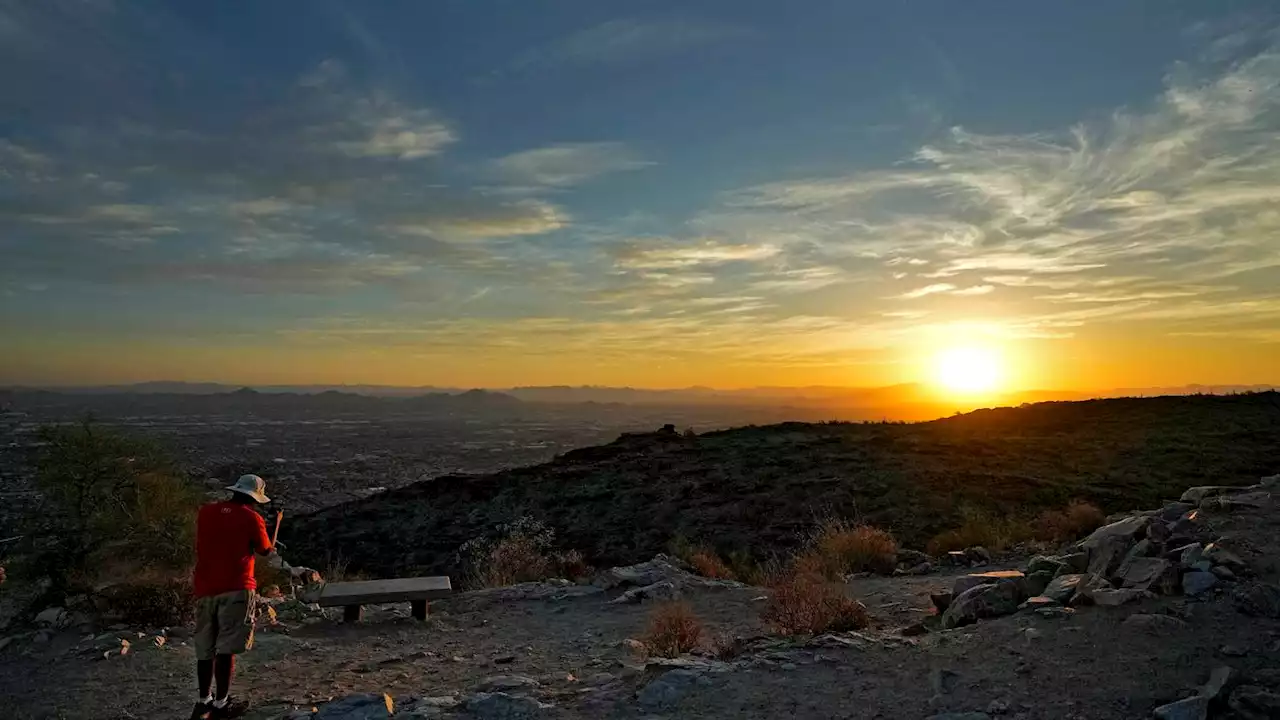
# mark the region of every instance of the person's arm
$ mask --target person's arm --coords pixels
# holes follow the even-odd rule
[[[265,521],[257,512],[253,512],[253,531],[252,548],[254,552],[260,555],[269,555],[275,550],[267,533]]]

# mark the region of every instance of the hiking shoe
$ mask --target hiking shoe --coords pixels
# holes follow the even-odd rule
[[[213,709],[213,706],[211,702],[208,703],[201,701],[195,703],[189,720],[210,720]]]
[[[220,708],[216,706],[212,706],[211,720],[223,720],[233,718],[237,718],[245,714],[249,706],[248,701],[238,699],[234,698],[230,698],[225,706]]]

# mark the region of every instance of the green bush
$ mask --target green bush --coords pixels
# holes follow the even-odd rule
[[[42,510],[28,521],[33,551],[32,571],[51,579],[54,595],[91,586],[122,560],[138,563],[151,571],[170,571],[171,576],[186,572],[193,562],[195,515],[201,500],[200,492],[182,477],[171,460],[153,443],[88,421],[72,426],[50,426],[42,428],[39,435],[43,444],[37,460],[37,486],[43,497]]]

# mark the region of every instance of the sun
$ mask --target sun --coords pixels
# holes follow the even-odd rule
[[[947,348],[937,354],[934,360],[934,378],[941,387],[953,393],[966,394],[978,394],[992,391],[998,388],[1003,380],[1003,369],[1000,354],[990,348],[974,346]]]

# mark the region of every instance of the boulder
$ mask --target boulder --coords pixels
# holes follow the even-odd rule
[[[1023,597],[1018,582],[995,582],[974,587],[955,597],[942,617],[942,628],[949,629],[973,623],[980,619],[1002,616],[1016,612]]]
[[[1225,696],[1227,689],[1232,685],[1236,678],[1236,671],[1228,666],[1219,666],[1212,671],[1208,680],[1200,691],[1200,695],[1210,700],[1211,702]]]
[[[540,683],[536,679],[518,675],[499,675],[486,678],[476,687],[482,691],[496,691],[529,690],[539,687]]]
[[[989,564],[993,561],[993,557],[989,550],[981,546],[974,546],[965,549],[964,553],[970,562],[976,564]]]
[[[667,671],[650,682],[637,693],[637,702],[645,710],[668,709],[675,705],[689,690],[698,685],[710,684],[703,674],[694,670],[680,668]]]
[[[390,696],[382,694],[359,694],[349,696],[323,704],[314,716],[314,720],[390,720],[394,711],[394,704]]]
[[[940,614],[944,612],[951,603],[954,597],[953,593],[949,592],[943,592],[939,593],[930,593],[930,599],[936,610]]]
[[[1234,593],[1233,598],[1237,610],[1245,615],[1276,619],[1280,619],[1280,587],[1272,584],[1258,583],[1245,587],[1241,587]]]
[[[1117,570],[1116,577],[1120,585],[1125,588],[1133,588],[1141,590],[1147,590],[1159,584],[1162,578],[1167,574],[1176,572],[1171,562],[1160,558],[1140,557],[1131,557]]]
[[[1150,517],[1138,515],[1126,518],[1097,529],[1088,537],[1080,543],[1081,549],[1088,553],[1088,572],[1105,577],[1111,577],[1131,549],[1144,535],[1152,521]]]
[[[1210,591],[1218,584],[1219,580],[1212,572],[1206,572],[1199,570],[1192,570],[1182,575],[1182,588],[1184,593],[1189,596],[1199,596]]]
[[[1156,516],[1166,522],[1172,522],[1182,518],[1189,512],[1196,509],[1199,503],[1182,502],[1167,503]]]
[[[1273,720],[1280,717],[1280,695],[1257,686],[1243,685],[1234,690],[1230,695],[1229,704],[1230,709],[1242,720]]]
[[[1192,543],[1181,547],[1175,551],[1181,568],[1186,569],[1190,569],[1203,559],[1203,555],[1204,547],[1199,543]]]
[[[678,600],[682,595],[680,588],[671,581],[661,581],[642,587],[634,588],[625,592],[617,598],[611,601],[611,604],[632,604],[644,601],[669,601]]]
[[[495,692],[493,693],[477,693],[466,699],[466,710],[472,716],[481,720],[523,720],[540,717],[544,712],[554,706],[544,704],[528,696]]]
[[[1040,572],[1046,572],[1051,573],[1051,576],[1056,575],[1064,568],[1067,567],[1067,563],[1056,557],[1038,555],[1031,558],[1027,566],[1027,573],[1028,575]]]
[[[662,581],[682,578],[691,575],[673,558],[664,554],[658,554],[651,560],[633,565],[616,567],[603,571],[595,578],[594,585],[606,589],[624,586],[635,586],[640,587],[649,586]]]
[[[1007,571],[997,571],[971,574],[959,577],[954,582],[952,592],[954,596],[958,596],[970,589],[980,585],[998,582],[1011,582],[1018,583],[1022,588],[1025,578],[1022,572],[1012,570]]]
[[[1024,582],[1024,587],[1025,593],[1029,596],[1040,596],[1054,579],[1054,574],[1047,571],[1034,572],[1027,576]]]
[[[1118,589],[1105,589],[1093,589],[1088,597],[1093,603],[1100,606],[1118,606],[1128,603],[1156,597],[1154,593],[1146,590],[1130,588]]]
[[[1093,603],[1093,595],[1099,591],[1113,590],[1113,587],[1109,581],[1100,575],[1086,575],[1077,586],[1077,592],[1070,602],[1073,605],[1085,605]]]
[[[1237,578],[1236,574],[1229,568],[1225,566],[1213,566],[1211,572],[1223,581],[1234,582]]]
[[[1204,720],[1208,717],[1209,699],[1198,695],[1157,707],[1153,712],[1153,717],[1159,720]]]
[[[1242,494],[1257,490],[1259,486],[1199,486],[1187,489],[1180,498],[1180,502],[1193,504],[1199,506],[1205,498]]]
[[[37,614],[34,619],[35,623],[42,626],[58,628],[66,624],[68,614],[64,608],[60,607],[49,607]]]
[[[1045,589],[1041,594],[1061,604],[1067,604],[1075,595],[1081,582],[1086,576],[1082,574],[1069,574],[1056,577]]]
[[[1224,566],[1234,571],[1243,571],[1247,570],[1247,564],[1237,555],[1224,548],[1219,543],[1211,543],[1203,548],[1202,559],[1210,561],[1214,566]]]
[[[1071,574],[1079,574],[1087,571],[1089,558],[1087,552],[1076,552],[1057,556],[1067,567],[1057,572],[1056,575]]]
[[[1272,497],[1270,492],[1260,491],[1248,493],[1210,497],[1204,499],[1200,504],[1200,509],[1208,511],[1229,511],[1240,508],[1258,508],[1265,507],[1270,504]]]
[[[1136,613],[1123,620],[1123,625],[1139,629],[1156,634],[1182,630],[1188,627],[1187,623],[1170,615],[1156,614]]]

